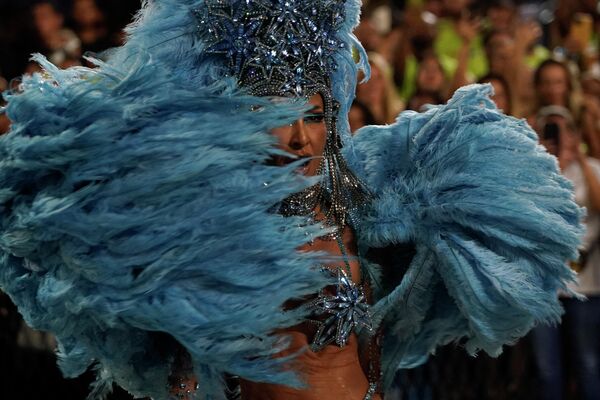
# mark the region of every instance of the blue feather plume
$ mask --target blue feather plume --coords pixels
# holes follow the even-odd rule
[[[269,130],[294,120],[306,109],[302,104],[275,105],[240,92],[233,78],[223,78],[223,65],[205,56],[195,28],[194,10],[205,2],[196,0],[146,0],[122,47],[108,52],[104,63],[96,60],[97,67],[60,70],[38,57],[46,72],[24,79],[22,92],[8,97],[8,114],[13,124],[10,133],[0,139],[0,287],[11,295],[31,326],[56,333],[59,343],[59,363],[66,376],[76,376],[94,365],[100,377],[91,396],[102,397],[115,382],[136,396],[165,397],[171,357],[156,350],[160,335],[169,335],[189,351],[201,385],[199,396],[223,397],[222,374],[226,372],[252,380],[299,386],[303,382],[278,359],[270,357],[286,345],[271,332],[300,322],[302,314],[282,311],[284,301],[314,293],[327,283],[313,266],[321,261],[319,254],[296,252],[297,248],[322,230],[316,226],[294,229],[299,222],[271,213],[271,205],[311,183],[288,168],[272,168],[264,163],[275,152]],[[385,330],[383,366],[387,383],[397,368],[418,364],[439,344],[465,337],[469,351],[481,348],[493,355],[539,321],[555,320],[561,312],[554,293],[573,277],[564,264],[577,247],[581,212],[573,203],[570,185],[559,175],[555,161],[536,144],[535,136],[523,122],[504,117],[492,107],[484,87],[463,88],[449,104],[422,114],[403,114],[392,127],[366,127],[353,142],[349,140],[346,115],[353,98],[358,68],[367,67],[365,54],[351,32],[358,20],[360,1],[349,0],[341,40],[364,55],[356,65],[350,50],[338,53],[332,87],[341,107],[339,124],[346,135],[348,160],[377,197],[362,213],[356,239],[365,247],[384,247],[390,243],[415,242],[418,251],[403,281],[375,305],[374,314]]]
[[[375,200],[363,213],[358,237],[364,247],[382,248],[391,244],[411,242],[417,246],[417,253],[400,285],[375,305],[375,313],[385,326],[383,358],[386,384],[390,383],[396,368],[419,365],[439,345],[464,338],[466,348],[471,354],[481,349],[492,355],[498,355],[503,345],[512,343],[539,322],[557,322],[562,311],[556,293],[573,279],[573,273],[566,265],[566,261],[577,257],[576,251],[582,233],[581,222],[584,213],[574,202],[571,184],[561,176],[555,159],[538,144],[536,135],[526,123],[504,115],[497,110],[489,98],[490,86],[473,85],[459,89],[447,105],[437,106],[422,114],[408,112],[402,113],[394,125],[383,127],[366,127],[358,131],[353,148],[346,155],[357,173],[374,192]]]

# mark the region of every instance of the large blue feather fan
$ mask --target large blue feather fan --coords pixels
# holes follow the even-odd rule
[[[164,346],[170,336],[189,351],[201,385],[200,397],[224,398],[222,379],[224,372],[253,380],[299,385],[300,379],[270,356],[286,345],[271,332],[297,323],[303,315],[282,311],[284,301],[317,292],[326,282],[314,267],[320,255],[295,251],[321,229],[273,214],[271,206],[309,183],[289,169],[273,168],[264,163],[275,150],[268,130],[294,120],[303,110],[303,105],[277,105],[240,93],[233,78],[223,78],[223,64],[203,54],[196,32],[193,10],[204,3],[198,0],[148,0],[129,32],[129,40],[95,68],[57,69],[38,56],[46,72],[23,79],[23,92],[8,97],[8,114],[13,123],[10,133],[0,139],[0,287],[11,296],[31,326],[55,333],[59,341],[59,363],[66,376],[76,376],[95,364],[99,378],[92,396],[102,397],[114,381],[136,396],[165,397],[172,352]],[[402,281],[393,291],[381,292],[374,311],[385,333],[383,366],[387,383],[398,367],[416,365],[439,344],[466,337],[468,350],[483,349],[494,354],[538,322],[556,320],[561,312],[554,294],[571,276],[563,261],[573,256],[578,242],[580,211],[572,201],[570,187],[558,174],[555,161],[536,145],[534,134],[522,123],[499,114],[490,104],[483,87],[464,88],[449,104],[423,114],[403,114],[393,126],[365,128],[346,150],[348,160],[376,196],[361,214],[356,236],[363,251],[413,241],[418,251]],[[353,96],[357,68],[349,51],[340,52],[333,78],[334,95],[341,104],[341,125],[347,133],[346,113]],[[346,45],[360,47],[350,32],[357,22],[360,1],[347,0],[347,22],[339,35]]]
[[[558,171],[556,160],[537,143],[537,136],[525,122],[503,115],[489,98],[490,86],[473,85],[458,90],[447,105],[433,107],[425,113],[405,112],[390,126],[366,127],[358,131],[353,146],[346,154],[354,169],[374,192],[375,199],[360,218],[359,240],[362,248],[383,248],[403,243],[413,243],[417,251],[401,283],[390,293],[384,293],[374,310],[383,325],[385,341],[383,356],[385,383],[390,383],[396,368],[419,365],[440,344],[462,339],[467,350],[472,353],[482,349],[495,356],[501,352],[502,345],[512,343],[539,322],[557,322],[562,312],[556,292],[574,277],[564,260],[575,259],[581,234],[582,211],[573,201],[572,186]]]
[[[317,254],[296,252],[297,248],[324,231],[315,225],[296,229],[305,220],[285,219],[271,211],[274,204],[311,183],[295,175],[293,164],[288,168],[269,167],[265,161],[276,151],[270,129],[295,121],[306,109],[302,104],[278,105],[241,93],[234,78],[226,78],[224,61],[204,54],[194,11],[206,3],[198,0],[148,0],[130,28],[126,45],[108,52],[95,68],[57,69],[39,56],[35,58],[46,72],[24,78],[21,92],[8,97],[7,113],[12,122],[11,132],[0,139],[0,287],[12,297],[30,326],[55,333],[59,343],[59,364],[65,376],[74,377],[95,365],[99,379],[91,397],[103,397],[114,381],[136,396],[165,398],[174,349],[165,347],[174,339],[188,350],[201,386],[200,392],[224,399],[224,373],[255,380],[299,386],[303,382],[272,355],[285,347],[285,341],[271,335],[277,329],[298,324],[305,317],[297,312],[283,312],[283,302],[313,294],[330,282],[314,267],[322,261]],[[348,18],[338,36],[350,48],[356,41],[350,32],[358,20],[359,1],[347,1]],[[356,73],[357,67],[348,51],[336,56],[338,80]],[[335,87],[343,108],[347,109],[356,81],[346,80]]]
[[[284,301],[309,295],[326,283],[314,269],[315,255],[295,252],[317,228],[289,229],[298,223],[270,212],[273,205],[307,185],[290,170],[264,165],[273,148],[273,138],[265,132],[296,114],[233,93],[230,86],[189,87],[144,56],[140,55],[139,65],[124,72],[104,64],[97,70],[58,71],[41,59],[47,76],[35,76],[24,80],[24,93],[10,98],[8,112],[13,124],[11,132],[0,140],[1,287],[14,298],[29,325],[58,335],[60,364],[66,376],[77,376],[97,362],[105,385],[114,380],[135,395],[164,398],[169,359],[152,350],[159,331],[175,338],[191,352],[205,390],[221,392],[218,382],[224,371],[254,379],[294,383],[292,375],[277,370],[277,363],[269,357],[278,349],[270,331],[298,323],[298,315],[281,312]],[[251,110],[261,104],[262,112]]]

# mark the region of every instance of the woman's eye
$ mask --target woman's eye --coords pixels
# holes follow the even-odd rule
[[[312,123],[319,123],[323,122],[324,118],[324,114],[322,113],[314,113],[304,117],[304,122],[307,123],[311,124]]]

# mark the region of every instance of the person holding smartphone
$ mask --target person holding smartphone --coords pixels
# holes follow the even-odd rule
[[[534,350],[542,384],[541,399],[561,399],[563,395],[565,378],[561,348],[561,333],[565,334],[575,370],[581,399],[597,399],[600,387],[600,308],[600,160],[587,156],[582,149],[582,138],[571,114],[564,106],[545,106],[538,111],[536,124],[541,143],[549,152],[557,157],[561,171],[574,185],[576,202],[587,208],[586,232],[580,252],[580,259],[571,265],[578,273],[578,285],[571,288],[586,296],[588,301],[583,301],[570,297],[561,298],[566,310],[565,327],[561,332],[560,327],[540,326],[533,330]]]

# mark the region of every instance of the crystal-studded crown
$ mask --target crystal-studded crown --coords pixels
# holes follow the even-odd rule
[[[351,58],[352,51],[348,47],[353,42],[349,31],[354,19],[346,20],[348,10],[356,18],[359,2],[355,0],[206,0],[194,12],[198,25],[198,32],[204,46],[203,53],[222,57],[227,67],[227,74],[236,78],[241,86],[256,96],[309,97],[317,93],[321,94],[324,107],[324,121],[327,128],[327,138],[321,164],[317,174],[322,176],[322,182],[284,199],[278,211],[285,215],[309,215],[319,206],[324,213],[328,224],[343,227],[352,210],[366,203],[370,193],[348,167],[340,152],[341,140],[337,128],[337,107],[340,101],[333,98],[335,90],[342,91],[344,101],[354,94],[343,92],[354,85],[345,83],[343,88],[332,88],[332,81],[340,80],[339,74],[345,80],[356,81],[356,74],[336,64],[336,60]]]
[[[334,60],[335,53],[345,48],[345,43],[337,38],[336,34],[343,25],[345,18],[345,0],[207,0],[202,7],[194,11],[198,24],[199,33],[206,46],[205,52],[209,54],[221,54],[226,58],[230,75],[237,77],[241,87],[247,88],[251,93],[259,96],[272,95],[289,95],[305,97],[324,90],[330,91],[330,76],[337,67]]]

